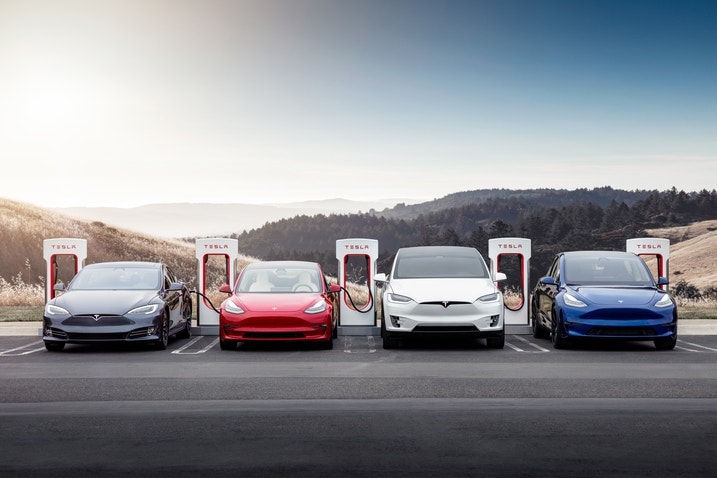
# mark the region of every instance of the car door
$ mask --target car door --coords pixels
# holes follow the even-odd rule
[[[551,278],[553,283],[547,283],[541,279],[536,290],[537,296],[537,304],[538,312],[541,317],[541,323],[546,324],[550,324],[552,317],[552,311],[555,299],[559,288],[560,280],[560,266],[562,255],[557,255],[551,264],[546,277]]]
[[[169,311],[170,329],[174,329],[183,325],[182,308],[182,290],[170,290],[170,285],[177,282],[177,281],[172,271],[167,267],[163,265],[163,287],[164,299]]]

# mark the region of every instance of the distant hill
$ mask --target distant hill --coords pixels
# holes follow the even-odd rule
[[[270,204],[261,205],[234,203],[225,204],[209,203],[183,203],[153,204],[129,208],[101,207],[84,207],[54,208],[57,212],[80,219],[101,221],[110,224],[143,233],[165,238],[220,237],[230,234],[258,228],[267,223],[299,215],[336,214],[365,212],[374,209],[385,209],[408,200],[404,199],[387,199],[375,201],[354,201],[339,198],[328,200]]]
[[[68,215],[57,209],[47,209],[0,198],[0,276],[6,281],[16,277],[35,284],[46,274],[41,242],[46,238],[61,237],[84,238],[88,240],[88,261],[123,260],[161,260],[170,264],[184,281],[193,282],[196,278],[196,263],[192,237],[237,237],[242,255],[239,266],[256,259],[303,259],[321,262],[329,274],[336,274],[335,240],[349,237],[378,238],[380,251],[379,270],[386,271],[397,248],[406,245],[451,244],[473,246],[485,254],[490,237],[526,237],[532,239],[531,283],[542,275],[556,251],[590,248],[624,249],[625,239],[647,235],[670,238],[672,242],[670,268],[672,283],[682,279],[700,288],[717,286],[715,230],[717,218],[717,194],[714,190],[689,193],[674,190],[662,192],[619,191],[608,187],[592,190],[483,190],[458,193],[433,201],[412,205],[401,203],[392,208],[370,208],[346,214],[336,213],[310,215],[311,207],[327,207],[353,209],[358,203],[340,200],[267,206],[288,215],[300,210],[301,214],[273,221],[262,216],[262,225],[248,231],[237,226],[243,221],[240,205],[186,204],[152,205],[124,210],[125,219],[134,221],[132,227],[114,222],[114,208],[89,208],[103,217],[88,219]],[[167,224],[195,228],[196,235],[186,234],[189,230],[176,230],[179,240],[163,238],[141,230],[142,226]],[[413,219],[391,218],[392,214],[402,215],[408,209]],[[464,205],[438,209],[438,204]]]
[[[671,243],[669,265],[670,279],[673,286],[680,280],[684,280],[701,290],[712,287],[717,287],[717,220],[707,220],[683,226],[646,230],[651,237],[660,237],[670,239]]]
[[[192,285],[196,284],[197,264],[193,245],[185,242],[163,239],[117,227],[98,221],[90,221],[73,218],[58,212],[24,203],[0,199],[0,243],[4,244],[0,251],[0,277],[9,282],[18,278],[28,284],[44,283],[46,272],[46,264],[43,254],[43,240],[53,238],[78,238],[87,240],[88,254],[86,264],[97,262],[120,260],[163,261],[172,267],[180,279]],[[243,255],[239,261],[241,266],[254,259]],[[72,277],[60,277],[64,280],[68,280]]]

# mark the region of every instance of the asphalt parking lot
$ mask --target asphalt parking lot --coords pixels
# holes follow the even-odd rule
[[[488,349],[483,341],[421,341],[404,344],[398,350],[383,350],[378,336],[339,336],[332,351],[292,344],[242,344],[234,351],[220,351],[216,335],[196,336],[186,340],[171,340],[165,352],[137,346],[67,346],[63,352],[47,352],[38,335],[0,335],[0,442],[0,475],[5,476],[126,476],[130,474],[161,476],[238,476],[470,476],[709,476],[717,466],[714,449],[717,426],[717,334],[681,335],[674,351],[657,351],[651,342],[604,342],[580,345],[568,350],[553,350],[548,340],[508,334],[504,350]]]

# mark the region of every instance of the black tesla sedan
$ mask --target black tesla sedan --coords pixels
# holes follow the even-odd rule
[[[166,264],[155,262],[105,262],[88,265],[81,269],[65,288],[60,282],[53,287],[58,295],[45,305],[43,324],[43,340],[48,351],[61,351],[67,343],[76,344],[122,342],[141,342],[153,344],[159,349],[167,349],[169,336],[175,335],[180,338],[189,338],[191,334],[192,301],[188,290],[176,277]]]

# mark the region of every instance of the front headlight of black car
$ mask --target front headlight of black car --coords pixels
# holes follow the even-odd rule
[[[150,305],[141,306],[131,310],[126,315],[150,315],[154,313],[158,310],[159,306],[158,304],[148,304]]]
[[[51,304],[46,304],[45,309],[45,315],[48,316],[52,316],[69,315],[69,312],[65,309],[61,307]]]

